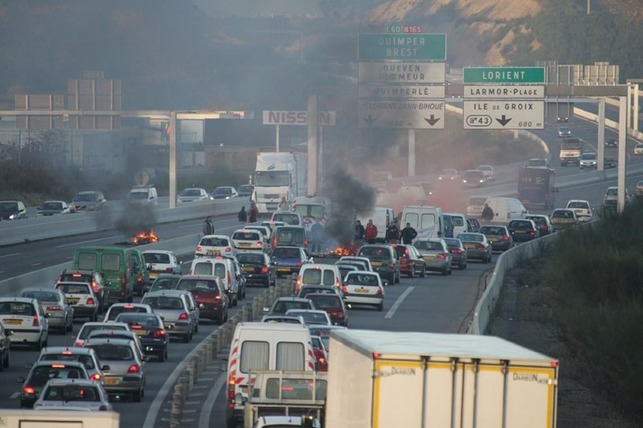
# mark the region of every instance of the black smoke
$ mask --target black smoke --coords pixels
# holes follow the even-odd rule
[[[153,229],[156,223],[156,214],[153,207],[146,205],[127,204],[120,217],[115,221],[115,228],[129,238],[141,232],[149,233]]]
[[[337,240],[340,245],[348,245],[353,241],[354,231],[354,223],[356,214],[362,214],[370,212],[375,204],[376,194],[372,187],[356,179],[343,169],[337,168],[327,177],[325,187],[332,202],[332,215],[326,228],[327,234]]]

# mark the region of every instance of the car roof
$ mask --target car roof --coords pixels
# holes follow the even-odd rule
[[[309,299],[307,298],[303,298],[291,296],[286,296],[284,297],[279,297],[279,298],[275,300],[275,302],[280,301],[290,301],[305,302],[309,302]]]
[[[166,254],[171,255],[169,254],[174,254],[174,252],[169,250],[147,250],[143,251],[143,254],[158,253]]]
[[[71,352],[74,354],[93,354],[94,352],[92,349],[88,348],[72,346],[49,346],[51,347],[42,348],[40,352],[41,355],[47,353],[54,353]]]
[[[147,293],[142,297],[153,297],[160,296],[177,297],[191,293],[187,290],[154,290],[156,291],[151,291]]]
[[[99,387],[101,382],[91,379],[79,379],[57,378],[52,378],[47,382],[47,386],[60,385],[65,385],[72,384],[86,386],[94,386]],[[52,408],[48,405],[45,409],[49,410]]]
[[[0,297],[0,302],[11,302],[32,303],[38,303],[37,299],[26,297]]]
[[[91,345],[97,345],[106,344],[126,346],[133,346],[131,339],[111,338],[90,338],[85,341],[84,346],[88,347]]]
[[[70,366],[74,367],[81,368],[86,371],[85,366],[83,363],[76,361],[62,361],[64,362],[53,360],[39,360],[35,362],[34,362],[32,366],[32,368],[38,366],[42,366],[61,365]]]

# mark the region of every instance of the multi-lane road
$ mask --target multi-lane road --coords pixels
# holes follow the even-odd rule
[[[396,331],[423,331],[455,333],[464,331],[487,275],[494,266],[472,262],[464,272],[455,270],[451,276],[430,275],[426,278],[402,279],[401,283],[387,287],[384,312],[355,308],[350,310],[350,327]],[[171,384],[172,374],[178,364],[200,340],[217,328],[214,324],[204,323],[192,342],[188,344],[173,342],[168,360],[164,363],[150,362],[146,365],[147,379],[146,394],[141,403],[125,401],[115,403],[115,409],[121,413],[122,427],[151,426],[169,426],[167,408],[165,398]],[[5,280],[18,275],[70,261],[75,247],[86,244],[97,245],[110,245],[128,240],[127,237],[113,231],[107,231],[35,242],[31,242],[0,248],[0,280]],[[198,426],[199,418],[210,427],[223,427],[225,408],[223,388],[226,372],[214,370],[201,385],[203,389],[192,399],[196,404],[191,426]],[[582,183],[582,177],[591,174],[574,167],[558,168],[556,144],[550,144],[552,164],[556,169],[559,180],[572,177],[581,179],[574,186],[561,189],[557,196],[558,206],[573,198],[587,199],[596,207],[600,205],[606,187],[617,184],[615,180]],[[17,396],[22,386],[14,381],[17,376],[23,376],[29,371],[25,365],[35,360],[37,353],[30,350],[12,349],[10,368],[0,373],[0,408],[18,408]],[[464,202],[468,195],[481,192],[488,195],[510,195],[515,193],[517,169],[516,165],[500,167],[497,182],[480,190],[459,191],[459,198]],[[188,220],[181,222],[157,225],[155,229],[162,241],[177,237],[200,233],[202,220]],[[595,125],[580,120],[568,124],[573,131],[590,143],[595,140]],[[240,226],[235,216],[216,217],[215,230],[219,233],[230,233]],[[73,343],[73,334],[50,336],[49,345],[64,345]],[[538,133],[547,141],[556,141],[556,127],[553,123],[548,129]],[[642,176],[632,176],[627,179],[627,185],[630,190]],[[248,301],[263,290],[250,288],[248,292]],[[639,159],[631,155],[628,163],[638,163]],[[83,321],[79,320],[75,326],[75,332]],[[633,153],[630,146],[627,153]],[[186,262],[190,255],[185,254]]]

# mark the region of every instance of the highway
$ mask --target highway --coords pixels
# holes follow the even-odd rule
[[[426,278],[402,279],[401,283],[387,287],[384,311],[356,308],[350,310],[349,327],[395,331],[424,331],[450,333],[463,332],[466,328],[474,306],[484,286],[485,277],[491,270],[494,264],[483,264],[473,261],[465,271],[454,270],[451,276],[444,277],[438,274],[430,274]],[[111,245],[127,241],[128,237],[113,231],[106,231],[0,247],[0,280],[8,279],[24,273],[70,261],[75,247],[82,245]],[[177,365],[198,342],[217,327],[212,323],[202,323],[199,332],[189,344],[172,342],[169,360],[163,363],[151,362],[146,364],[147,383],[146,394],[141,403],[133,403],[126,400],[115,403],[115,410],[121,413],[122,427],[141,427],[146,419],[156,421],[152,426],[164,427],[169,425],[164,385]],[[204,377],[204,381],[189,400],[194,405],[194,412],[184,416],[186,426],[199,426],[200,419],[211,427],[223,427],[225,410],[223,387],[225,380],[225,365],[214,364]],[[17,376],[25,376],[29,370],[25,365],[35,360],[38,352],[16,348],[11,350],[11,363],[9,368],[0,373],[0,408],[17,408],[19,404],[17,397],[22,385],[14,381]],[[480,189],[467,190],[461,189],[456,192],[462,204],[470,194],[513,195],[516,191],[517,164],[497,167],[497,182]],[[580,183],[561,189],[557,196],[557,206],[563,206],[568,199],[587,199],[595,208],[600,206],[605,188],[616,183],[614,179],[598,183],[594,182]],[[161,241],[201,232],[201,219],[157,225],[155,230]],[[552,165],[557,171],[558,180],[580,178],[591,175],[574,167],[558,167],[556,144],[550,144]],[[568,125],[574,133],[590,143],[596,128],[591,123],[573,119]],[[215,232],[228,234],[240,226],[233,214],[215,218]],[[78,319],[73,334],[51,335],[49,345],[71,344],[82,321]],[[536,132],[548,142],[556,142],[556,124],[549,124],[548,129]],[[638,180],[643,178],[641,174],[627,178],[627,187],[631,191]],[[628,142],[629,164],[641,163],[641,158],[632,156],[632,148]],[[249,288],[247,303],[263,289]],[[182,254],[183,261],[189,261],[191,254]],[[606,149],[606,153],[616,156],[615,149]],[[147,416],[152,407],[160,413]],[[212,402],[213,406],[203,404]]]

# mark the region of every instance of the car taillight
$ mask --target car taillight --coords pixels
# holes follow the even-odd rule
[[[140,373],[140,368],[138,365],[134,364],[129,366],[127,373]]]
[[[234,377],[230,375],[228,382],[228,392],[229,406],[230,408],[234,408],[235,393],[235,387],[236,383]]]
[[[142,275],[143,274],[139,273],[137,278],[137,282],[141,282],[143,280]]]
[[[29,385],[25,385],[24,387],[23,385],[23,392],[24,394],[33,395],[35,394],[35,388]]]
[[[297,267],[301,267],[302,266],[302,262],[297,262],[296,265]]]
[[[180,314],[178,319],[181,320],[187,320],[188,318],[188,314],[184,312]]]
[[[349,293],[348,292],[348,287],[345,285],[343,285],[342,288],[342,292],[345,294]]]
[[[503,238],[501,238],[505,241],[509,240],[509,236],[507,235],[503,235]]]
[[[164,329],[155,329],[153,333],[152,332],[152,337],[156,338],[160,338],[165,337],[165,333],[166,334]]]
[[[135,324],[133,325],[131,325],[130,328],[134,330],[141,330],[142,328],[142,326]]]
[[[309,242],[307,241],[309,240],[305,239],[304,242],[305,247],[308,247]]]
[[[301,278],[298,277],[296,283],[296,288],[295,293],[297,294],[299,291],[301,287]]]
[[[486,248],[484,244],[478,244],[478,248],[480,249],[484,249]]]
[[[218,301],[222,299],[220,298],[222,298],[220,294],[216,294],[218,295],[215,295],[215,301]]]
[[[33,316],[32,327],[38,327],[39,325],[39,323],[38,316],[36,315]]]
[[[228,253],[232,251],[232,248],[230,247],[226,247],[225,252]]]
[[[529,232],[529,236],[530,235],[534,236],[535,234],[535,230],[534,232],[533,230]]]
[[[227,280],[228,284],[231,284],[232,281],[230,272],[228,272],[227,275]]]
[[[121,275],[121,288],[126,288],[127,284],[127,281],[126,274],[122,274],[124,275]]]
[[[262,247],[263,245],[263,243],[261,242],[257,242],[255,245],[258,247]]]
[[[62,311],[62,307],[58,306],[47,306],[46,309],[47,311],[52,312]]]
[[[202,252],[203,250],[201,246],[197,246],[196,248],[196,252]]]
[[[96,373],[90,376],[91,381],[92,380],[99,381],[101,380],[101,375],[98,373]]]
[[[446,259],[446,255],[445,253],[441,253],[436,256],[440,259]]]
[[[75,341],[74,346],[79,347],[83,347],[84,342],[82,341]]]
[[[267,274],[268,272],[268,268],[267,266],[263,266],[261,269],[261,273],[263,274]]]
[[[378,295],[384,294],[382,292],[382,289],[380,288],[378,288],[375,294]]]
[[[86,304],[89,305],[94,305],[95,303],[95,302],[93,298],[89,298],[86,300]]]
[[[167,267],[165,270],[166,272],[171,273],[173,272],[173,268],[171,267]]]
[[[408,248],[406,248],[404,254],[404,255],[408,257],[409,256],[409,252]]]
[[[273,248],[276,248],[277,246],[277,238],[274,238],[273,241]]]
[[[104,405],[101,405],[98,410],[101,411],[108,411],[108,407]]]

